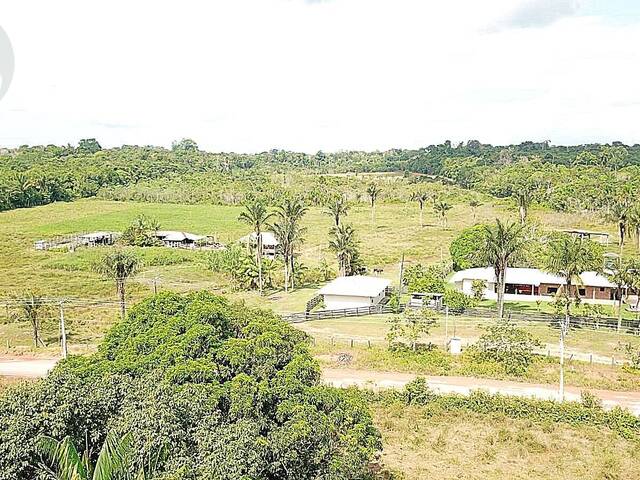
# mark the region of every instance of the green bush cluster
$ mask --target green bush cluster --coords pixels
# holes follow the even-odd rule
[[[534,358],[534,348],[539,347],[541,343],[524,329],[517,327],[514,323],[507,320],[500,320],[486,328],[485,332],[473,346],[472,351],[479,360],[495,362],[503,366],[506,374],[523,375]]]
[[[498,414],[539,423],[551,422],[575,425],[587,425],[609,428],[626,438],[640,440],[640,419],[627,410],[616,407],[610,410],[604,410],[599,402],[589,394],[585,394],[581,402],[547,400],[492,394],[481,391],[473,391],[468,396],[455,394],[436,394],[428,385],[424,378],[419,378],[408,384],[403,391],[386,391],[372,395],[374,399],[388,403],[400,401],[408,405],[418,405],[434,411],[467,411],[482,414]]]

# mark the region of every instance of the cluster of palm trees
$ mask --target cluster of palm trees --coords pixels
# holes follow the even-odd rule
[[[302,220],[308,209],[300,197],[286,197],[274,212],[269,211],[264,202],[257,200],[250,201],[244,205],[244,211],[239,215],[239,220],[251,226],[255,234],[256,241],[255,250],[255,256],[258,272],[258,289],[261,296],[264,290],[263,261],[263,233],[270,228],[279,243],[279,248],[284,260],[284,286],[286,291],[294,287],[294,276],[296,249],[302,244],[307,229],[301,225]]]
[[[441,225],[443,229],[447,227],[447,214],[453,207],[451,204],[445,201],[434,193],[423,188],[420,188],[411,192],[410,199],[417,202],[419,207],[419,222],[421,227],[424,227],[424,221],[423,214],[425,205],[431,200],[434,212],[439,216]]]

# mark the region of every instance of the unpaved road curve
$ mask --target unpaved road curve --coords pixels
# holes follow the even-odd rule
[[[498,393],[506,395],[544,399],[558,399],[558,389],[556,385],[524,383],[469,377],[441,376],[424,376],[429,386],[435,391],[441,393],[454,393],[467,394],[475,390],[481,390],[491,393]],[[400,388],[415,379],[417,375],[405,373],[333,368],[323,368],[322,379],[327,384],[339,387],[346,387],[353,386],[376,389]],[[606,390],[589,389],[590,392],[600,398],[605,408],[610,409],[616,406],[627,408],[635,414],[640,416],[640,392],[622,392]],[[572,387],[565,387],[565,399],[579,401],[583,389]]]
[[[57,359],[16,359],[0,358],[0,376],[34,378],[43,377],[54,367],[57,362]]]
[[[553,385],[525,383],[468,377],[442,376],[426,376],[427,383],[435,391],[441,393],[451,393],[468,394],[472,391],[479,390],[507,395],[545,399],[558,399],[557,387]],[[416,378],[416,374],[406,373],[334,368],[322,368],[322,379],[324,383],[338,387],[348,387],[353,386],[376,389],[401,388]],[[0,376],[23,377],[35,378],[44,376],[56,365],[57,359],[0,359]],[[616,406],[626,408],[640,416],[640,392],[622,392],[606,390],[590,390],[590,392],[602,399],[603,406],[610,409]],[[567,386],[564,399],[580,401],[581,389]]]

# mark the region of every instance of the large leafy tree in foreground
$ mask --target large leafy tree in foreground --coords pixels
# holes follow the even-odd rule
[[[96,465],[101,448],[110,434],[119,439],[130,434],[132,457],[127,460],[128,472],[139,472],[158,451],[166,447],[166,454],[157,466],[157,479],[335,479],[368,478],[368,465],[381,445],[364,401],[357,394],[320,385],[320,369],[309,353],[305,335],[268,312],[249,308],[205,292],[183,296],[163,292],[130,309],[126,319],[112,328],[96,354],[85,357],[68,357],[46,378],[36,383],[10,388],[0,398],[0,480],[24,480],[45,477],[41,467],[44,460],[38,442],[44,435],[78,447],[78,456],[89,456],[85,464]]]

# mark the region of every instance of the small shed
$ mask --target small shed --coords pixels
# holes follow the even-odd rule
[[[85,234],[79,236],[79,243],[83,245],[90,246],[105,246],[114,244],[117,236],[115,232],[98,231],[94,232]]]
[[[339,277],[324,286],[318,293],[323,296],[325,307],[328,310],[336,310],[367,307],[378,305],[386,296],[386,291],[390,284],[389,280],[380,277],[362,276],[347,276],[343,277]]]
[[[409,301],[408,306],[414,308],[429,308],[439,310],[443,308],[443,300],[444,294],[440,293],[413,292]]]
[[[275,236],[272,232],[261,232],[262,250],[262,255],[267,258],[274,259],[276,256],[279,243]],[[253,232],[239,239],[239,242],[250,246],[255,248],[257,245],[257,234]]]
[[[172,248],[195,248],[198,242],[207,238],[204,236],[186,232],[174,231],[156,231],[156,237],[163,242],[165,246]]]

